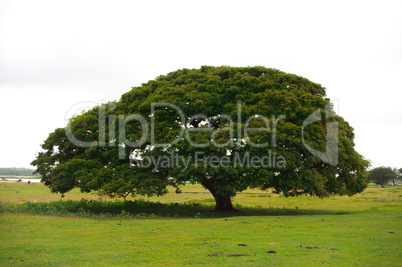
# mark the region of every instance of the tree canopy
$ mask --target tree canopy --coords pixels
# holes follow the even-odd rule
[[[186,182],[202,184],[215,198],[217,211],[234,211],[230,197],[249,188],[271,189],[286,196],[308,195],[326,197],[332,194],[351,195],[361,192],[366,188],[366,170],[368,163],[355,150],[353,128],[333,111],[330,101],[325,95],[325,88],[302,77],[263,67],[214,67],[204,66],[199,69],[183,69],[156,78],[123,94],[120,100],[97,106],[88,111],[73,117],[65,128],[59,128],[49,135],[42,146],[43,150],[32,163],[46,184],[55,192],[65,193],[77,186],[84,192],[99,190],[112,197],[125,197],[130,194],[137,195],[162,195],[167,193],[167,186],[175,186],[177,193]]]

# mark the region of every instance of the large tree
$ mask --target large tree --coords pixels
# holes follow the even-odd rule
[[[355,150],[353,128],[333,111],[329,99],[325,98],[325,88],[302,77],[263,67],[214,67],[204,66],[199,69],[182,69],[157,78],[131,90],[122,96],[119,101],[101,105],[71,119],[67,127],[51,133],[42,146],[43,150],[32,163],[41,175],[44,182],[55,192],[64,193],[77,186],[83,191],[99,190],[111,196],[125,197],[129,194],[164,195],[168,185],[176,186],[178,193],[185,182],[200,183],[211,192],[216,202],[216,211],[234,211],[231,200],[234,195],[249,188],[272,189],[277,193],[282,193],[286,196],[308,195],[326,197],[332,194],[351,195],[361,192],[366,188],[366,168],[369,164]]]
[[[369,181],[379,185],[382,187],[391,181],[393,181],[394,186],[395,185],[395,179],[399,178],[398,177],[397,170],[393,170],[392,168],[388,167],[379,167],[372,169],[368,174],[368,179]]]

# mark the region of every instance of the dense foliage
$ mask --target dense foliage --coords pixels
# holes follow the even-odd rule
[[[212,67],[204,66],[199,69],[182,69],[143,84],[124,94],[119,101],[96,107],[71,119],[67,127],[58,129],[51,133],[42,146],[43,150],[32,163],[45,183],[55,192],[64,193],[77,186],[83,191],[99,190],[104,194],[125,198],[128,194],[161,195],[167,193],[166,186],[171,185],[178,189],[187,182],[200,183],[212,193],[216,201],[216,210],[234,210],[231,201],[231,196],[248,188],[274,189],[276,193],[282,193],[286,196],[306,194],[323,197],[333,194],[352,195],[363,191],[366,186],[366,172],[367,162],[354,150],[353,129],[331,109],[323,87],[302,77],[263,67]],[[320,151],[328,150],[328,141],[336,134],[326,126],[331,123],[337,126],[336,138],[337,144],[336,165],[333,158],[320,158],[311,153],[311,148]],[[306,121],[312,114],[320,118],[307,125]]]

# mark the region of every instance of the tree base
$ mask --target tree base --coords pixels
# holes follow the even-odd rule
[[[215,209],[212,211],[217,212],[228,212],[232,213],[240,211],[236,209],[233,206],[231,199],[232,194],[230,193],[223,194],[219,193],[216,189],[215,181],[213,179],[209,179],[205,177],[204,177],[202,185],[210,191],[214,198],[216,203]]]
[[[236,209],[233,206],[230,195],[224,195],[214,194],[215,202],[216,200],[216,205],[214,211],[217,212],[230,212],[232,213],[240,211]]]

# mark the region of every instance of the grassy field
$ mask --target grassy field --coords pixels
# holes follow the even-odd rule
[[[288,198],[257,190],[249,190],[235,196],[234,202],[242,211],[235,214],[217,214],[207,211],[213,207],[213,200],[210,194],[198,185],[189,185],[183,188],[183,193],[178,195],[172,193],[163,197],[139,198],[147,201],[160,202],[169,210],[169,215],[156,213],[152,214],[126,216],[122,214],[109,217],[90,217],[85,213],[56,216],[40,215],[29,212],[11,212],[28,203],[34,207],[35,203],[60,201],[60,194],[51,194],[43,184],[11,183],[0,183],[0,198],[2,209],[0,220],[0,266],[32,266],[41,265],[72,266],[148,265],[157,266],[173,265],[274,266],[314,266],[318,265],[347,266],[402,266],[401,238],[402,234],[402,186],[389,186],[385,188],[370,186],[364,193],[351,197],[333,197],[326,199],[303,197]],[[95,194],[82,194],[76,189],[64,196],[62,201],[88,199],[106,201]],[[186,206],[186,212],[175,214],[175,206],[168,203],[179,203],[177,210]],[[119,208],[122,202],[111,201]],[[199,203],[192,207],[189,203]]]

